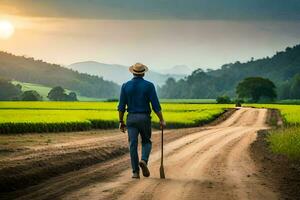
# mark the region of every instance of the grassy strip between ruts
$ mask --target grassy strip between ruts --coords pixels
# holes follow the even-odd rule
[[[280,112],[284,122],[284,126],[270,131],[271,134],[269,134],[268,139],[271,148],[274,153],[282,154],[287,156],[292,159],[300,160],[300,114],[299,116],[300,110],[300,105],[286,105],[266,104],[256,104],[250,106],[259,107],[263,107],[267,108],[278,109]]]
[[[105,129],[116,128],[118,125],[118,115],[116,110],[117,104],[116,102],[0,102],[0,133],[4,134],[13,133],[42,132],[82,131],[96,128],[99,129]],[[168,128],[175,128],[192,127],[207,123],[213,120],[225,112],[227,108],[232,108],[234,105],[204,104],[171,104],[163,103],[162,107],[165,119],[166,119]],[[158,128],[158,118],[152,113],[153,126]]]

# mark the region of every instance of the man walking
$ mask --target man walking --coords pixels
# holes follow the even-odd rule
[[[162,115],[161,108],[153,83],[145,80],[143,78],[148,69],[146,66],[140,63],[136,63],[128,69],[134,75],[133,79],[127,82],[122,85],[118,108],[119,114],[119,121],[120,123],[119,128],[124,133],[127,126],[128,132],[128,137],[130,149],[131,164],[133,173],[132,178],[140,178],[139,171],[140,173],[139,166],[140,166],[142,170],[143,176],[148,177],[151,175],[147,166],[152,146],[151,137],[151,119],[150,112],[151,114],[150,102],[154,112],[155,112],[159,119],[161,128],[165,127],[165,122]],[[138,136],[140,133],[142,140],[142,154],[141,159],[139,162],[138,149]],[[123,120],[126,108],[127,105],[128,116],[127,114],[126,126]]]

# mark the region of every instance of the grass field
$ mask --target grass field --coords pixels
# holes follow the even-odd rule
[[[0,133],[42,132],[55,132],[64,131],[87,130],[94,128],[99,128],[103,129],[110,128],[116,128],[118,124],[117,102],[0,102]],[[205,104],[187,104],[163,103],[162,107],[165,119],[169,128],[190,127],[199,125],[211,121],[224,112],[226,108],[230,108],[235,105]],[[158,119],[152,112],[152,119],[154,126],[158,127]]]
[[[277,129],[271,130],[268,138],[270,143],[270,146],[273,152],[286,155],[293,159],[300,159],[300,105],[286,105],[266,104],[256,104],[250,106],[279,109],[279,110],[284,121],[284,127]]]

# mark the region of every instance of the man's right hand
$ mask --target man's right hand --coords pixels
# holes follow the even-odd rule
[[[119,128],[121,132],[125,133],[126,129],[126,126],[124,122],[120,122],[119,124]]]
[[[162,129],[166,127],[166,122],[163,120],[161,120],[160,123],[160,128]]]

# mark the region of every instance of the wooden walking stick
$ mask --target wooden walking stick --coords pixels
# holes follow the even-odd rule
[[[163,127],[161,127],[161,158],[160,173],[160,177],[161,179],[165,179],[165,176],[163,164]]]

